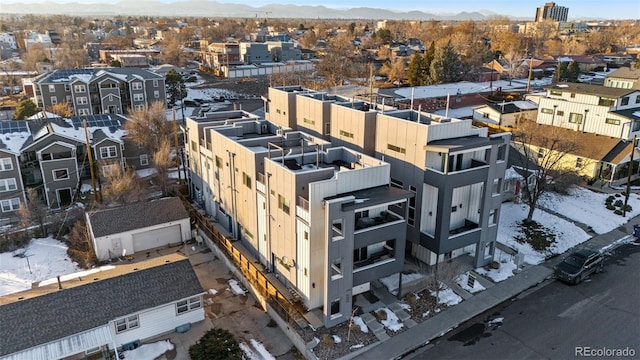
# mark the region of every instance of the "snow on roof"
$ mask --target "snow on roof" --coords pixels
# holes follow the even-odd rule
[[[44,111],[41,111],[27,118],[30,120],[34,120],[50,118],[54,118],[59,117],[58,115],[53,113]]]
[[[446,109],[437,110],[432,112],[434,114],[441,116],[445,116],[445,114],[450,118],[454,118],[461,119],[468,118],[473,116],[473,112],[474,106],[470,106],[468,107],[464,107],[453,109],[449,109],[448,114],[446,110]]]
[[[519,108],[523,110],[530,110],[537,109],[538,105],[535,103],[531,101],[525,100],[526,101],[519,100],[517,101],[513,101],[513,104]]]
[[[0,149],[3,149],[3,144],[5,149],[13,153],[19,154],[21,149],[26,141],[30,138],[30,131],[25,132],[14,133],[2,134],[0,137]]]
[[[522,177],[516,170],[511,167],[505,170],[504,180],[505,179],[515,179],[522,178]]]
[[[522,89],[526,87],[526,79],[523,81],[514,80],[512,81],[500,80],[491,82],[461,82],[455,83],[424,86],[400,88],[394,91],[395,95],[401,98],[411,98],[413,88],[413,99],[445,97],[448,95],[452,96],[470,94],[489,92],[493,89],[500,87],[504,90]]]
[[[71,79],[77,79],[83,82],[88,83],[91,81],[92,77],[92,75],[90,74],[75,74],[70,76]]]
[[[64,127],[57,124],[53,122],[50,123],[52,129],[54,133],[61,134],[74,139],[80,142],[85,142],[86,140],[85,132],[83,127],[74,127],[70,119],[65,118],[61,119],[70,125],[70,127]],[[102,126],[87,126],[89,133],[93,134],[95,131],[102,130],[106,137],[113,140],[120,141],[126,134],[125,130],[120,129],[116,129],[108,127]]]

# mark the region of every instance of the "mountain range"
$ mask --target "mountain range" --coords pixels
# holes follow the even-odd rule
[[[1,4],[0,9],[0,15],[17,14],[56,15],[61,14],[73,16],[162,16],[173,17],[177,16],[192,17],[263,18],[304,18],[327,19],[376,19],[399,20],[484,20],[499,15],[490,11],[464,12],[453,14],[436,14],[420,11],[398,12],[379,8],[361,7],[345,9],[336,9],[323,6],[302,6],[287,4],[272,4],[259,7],[254,7],[242,4],[234,4],[203,0],[191,0],[175,3],[164,3],[152,0],[137,0],[135,1],[121,1],[114,4],[95,3],[91,4],[83,3],[57,3],[46,1],[39,3],[17,3]]]

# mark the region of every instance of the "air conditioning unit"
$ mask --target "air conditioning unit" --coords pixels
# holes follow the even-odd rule
[[[266,124],[261,124],[261,133],[264,134],[268,133],[268,125]]]

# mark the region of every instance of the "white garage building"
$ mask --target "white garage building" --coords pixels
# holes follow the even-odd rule
[[[190,218],[180,199],[175,197],[170,197],[116,208],[87,212],[86,218],[91,238],[97,257],[100,261],[118,257],[173,244],[177,244],[191,239]]]

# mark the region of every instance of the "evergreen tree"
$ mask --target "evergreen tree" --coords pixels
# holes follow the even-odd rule
[[[408,81],[410,86],[416,86],[421,85],[423,80],[422,77],[422,67],[424,63],[424,59],[420,53],[415,53],[409,64],[407,72]]]
[[[567,67],[568,67],[566,62],[559,62],[555,71],[553,79],[554,82],[560,82],[567,81]]]
[[[455,51],[450,41],[446,45],[435,52],[433,61],[431,62],[430,69],[430,79],[432,84],[452,83],[460,80],[462,73],[462,64],[458,54]]]
[[[13,118],[16,120],[23,120],[39,112],[39,110],[36,104],[30,99],[25,99],[20,102],[17,106]]]
[[[182,77],[175,69],[172,69],[167,72],[165,79],[165,81],[167,88],[167,93],[169,96],[169,102],[172,106],[175,105],[175,102],[182,99],[186,95],[186,91],[184,91],[184,80]]]
[[[567,65],[566,73],[566,77],[568,82],[578,82],[578,78],[580,74],[580,69],[578,63],[574,60]]]

